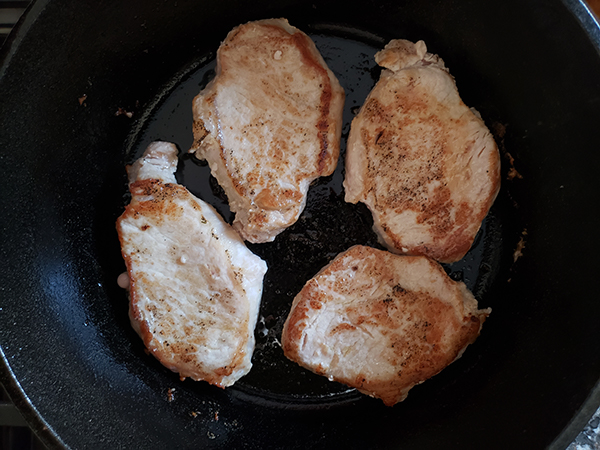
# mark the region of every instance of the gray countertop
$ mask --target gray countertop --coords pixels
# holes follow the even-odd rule
[[[600,450],[600,407],[594,414],[591,419],[582,431],[576,438],[567,448],[567,450]]]

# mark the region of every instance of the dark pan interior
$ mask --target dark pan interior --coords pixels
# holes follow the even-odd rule
[[[599,242],[595,171],[599,162],[596,126],[600,121],[600,59],[598,51],[568,7],[559,1],[410,1],[146,2],[95,2],[38,1],[31,7],[19,30],[1,51],[0,88],[1,251],[0,346],[5,362],[1,380],[49,447],[102,448],[521,448],[565,447],[599,404],[600,357],[598,353],[600,305],[594,281]],[[393,408],[305,371],[284,359],[277,340],[292,299],[304,282],[339,252],[357,242],[377,246],[367,209],[342,202],[343,160],[334,174],[313,184],[302,219],[270,244],[249,246],[269,263],[252,372],[227,391],[189,380],[183,382],[148,355],[127,321],[127,296],[115,283],[123,268],[114,223],[128,200],[124,168],[154,139],[173,140],[184,154],[191,142],[191,99],[212,76],[216,48],[231,28],[241,22],[280,16],[310,34],[347,91],[342,151],[350,120],[380,74],[371,56],[391,38],[422,39],[443,58],[455,78],[465,103],[476,108],[494,133],[503,155],[503,188],[466,259],[446,267],[453,278],[463,280],[492,313],[480,337],[457,362],[411,392],[407,400]],[[203,164],[182,153],[177,177],[195,194],[215,205],[228,221],[232,219],[222,192]],[[583,15],[580,4],[569,6]]]

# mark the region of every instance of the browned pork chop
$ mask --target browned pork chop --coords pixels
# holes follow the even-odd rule
[[[130,317],[133,326],[140,335],[149,351],[165,366],[185,377],[206,381],[221,387],[229,386],[249,371],[254,347],[254,333],[262,292],[262,282],[267,264],[247,249],[238,235],[209,205],[193,196],[186,188],[177,184],[174,175],[177,165],[177,148],[172,144],[158,142],[150,145],[143,156],[129,169],[131,202],[116,223],[130,282]]]
[[[466,347],[476,339],[484,321],[492,310],[478,310],[477,301],[463,284],[450,279],[439,264],[423,256],[402,256],[364,246],[355,246],[338,256],[307,283],[294,300],[291,311],[285,323],[282,336],[282,346],[286,356],[311,371],[355,388],[361,392],[381,399],[390,406],[405,399],[411,388],[436,374],[462,355]]]
[[[452,262],[461,259],[469,249],[500,188],[500,160],[496,143],[477,112],[468,108],[460,98],[454,80],[438,56],[428,53],[422,40],[414,44],[404,40],[394,40],[374,56],[377,63],[384,68],[380,78],[352,123],[346,157],[345,198],[349,203],[364,202],[373,214],[374,228],[387,248],[394,252],[412,255],[425,255],[441,262]]]
[[[190,151],[208,162],[213,174],[227,194],[231,210],[236,213],[233,225],[243,238],[254,243],[272,241],[278,234],[297,220],[304,207],[309,184],[318,177],[331,174],[335,168],[338,160],[344,92],[333,73],[329,70],[311,39],[301,31],[289,25],[286,19],[270,19],[240,25],[231,31],[218,50],[216,76],[194,100],[193,107],[195,141]]]

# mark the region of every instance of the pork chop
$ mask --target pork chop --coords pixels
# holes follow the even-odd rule
[[[373,213],[374,227],[384,245],[393,252],[412,255],[426,255],[438,261],[449,263],[461,259],[470,248],[485,216],[493,203],[500,187],[500,159],[495,141],[477,112],[467,107],[461,100],[454,80],[438,56],[427,53],[424,41],[414,43],[404,40],[393,40],[375,55],[376,62],[384,68],[380,78],[351,124],[346,156],[345,199],[351,203],[364,202]]]
[[[313,372],[355,388],[368,395],[379,398],[389,406],[405,399],[411,388],[438,373],[449,364],[461,356],[467,346],[475,340],[491,309],[479,310],[476,300],[463,283],[453,281],[446,274],[440,265],[427,257],[398,255],[364,246],[354,246],[339,255],[308,282],[294,300],[282,333],[282,347],[287,357]]]
[[[331,174],[336,168],[339,151],[344,92],[335,76],[327,66],[311,39],[284,19],[271,19],[247,23],[232,30],[218,49],[216,76],[193,101],[194,142],[190,151],[209,162],[212,173],[223,188],[228,198],[230,209],[236,214],[233,225],[243,238],[254,243],[271,241],[287,227],[295,223],[304,208],[309,185],[314,179]]]
[[[134,329],[139,333],[148,349],[164,366],[180,374],[181,378],[189,377],[223,387],[231,385],[250,370],[254,343],[254,333],[262,292],[262,280],[267,268],[265,262],[248,250],[239,236],[209,205],[194,196],[185,188],[177,183],[174,175],[177,165],[177,149],[173,144],[157,142],[150,145],[143,156],[129,169],[131,202],[117,221],[117,229],[129,277],[130,317]]]

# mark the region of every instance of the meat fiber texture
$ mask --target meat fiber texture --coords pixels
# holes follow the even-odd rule
[[[208,161],[213,174],[227,195],[230,208],[235,214],[234,227],[244,239],[254,243],[269,242],[285,229],[296,222],[305,205],[308,188],[313,179],[331,174],[337,165],[340,141],[344,92],[335,76],[327,66],[312,40],[284,19],[268,19],[244,24],[233,29],[218,49],[216,76],[193,101],[194,142],[190,151],[200,158]]]
[[[438,56],[427,53],[424,41],[414,43],[403,40],[393,40],[374,56],[377,63],[384,68],[380,78],[351,124],[346,156],[345,199],[351,203],[364,202],[372,212],[375,230],[383,244],[392,252],[411,255],[424,255],[446,264],[462,259],[469,249],[500,188],[500,159],[496,143],[478,113],[465,105],[460,97],[454,80]]]
[[[262,292],[262,281],[267,268],[265,262],[248,250],[239,236],[216,212],[213,208],[176,183],[174,173],[177,166],[177,150],[174,145],[162,142],[150,144],[143,157],[129,168],[131,202],[116,223],[122,250],[130,281],[130,318],[133,326],[142,338],[148,350],[165,366],[181,376],[204,381],[222,387],[229,386],[249,372],[254,345],[254,333]]]
[[[467,346],[475,341],[491,309],[480,310],[476,300],[463,283],[452,281],[437,262],[422,256],[403,256],[365,246],[354,246],[339,255],[306,284],[294,300],[282,334],[282,347],[287,357],[313,372],[355,388],[365,394],[379,398],[387,405],[391,406],[405,399],[411,388],[433,376],[461,356]]]

